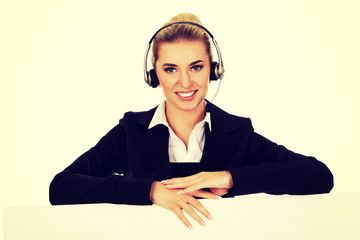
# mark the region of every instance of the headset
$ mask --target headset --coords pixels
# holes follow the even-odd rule
[[[153,40],[160,31],[173,25],[182,24],[187,24],[196,26],[206,31],[207,33],[210,37],[216,50],[219,62],[211,62],[210,80],[220,80],[223,78],[224,74],[224,68],[220,50],[216,41],[213,35],[206,28],[199,24],[193,22],[189,22],[183,21],[181,22],[176,22],[166,25],[161,28],[153,35],[148,44],[148,46],[145,53],[144,66],[144,77],[145,81],[150,87],[155,88],[159,85],[159,81],[155,71],[154,68],[147,72],[147,64],[148,56],[151,46]]]

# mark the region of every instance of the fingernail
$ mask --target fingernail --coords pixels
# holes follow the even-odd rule
[[[203,226],[206,226],[205,222],[203,220],[199,223]]]
[[[193,229],[192,225],[190,223],[187,227],[190,229]]]
[[[222,199],[222,197],[217,195],[214,197],[217,199]]]
[[[179,191],[178,190],[177,194],[182,194],[183,192],[183,190]]]
[[[210,220],[213,220],[212,216],[209,214],[207,218]]]

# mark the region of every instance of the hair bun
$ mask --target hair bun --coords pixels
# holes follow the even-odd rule
[[[163,26],[173,23],[178,22],[193,22],[202,25],[202,24],[199,18],[195,15],[191,13],[181,13],[177,15],[170,19],[170,21]]]

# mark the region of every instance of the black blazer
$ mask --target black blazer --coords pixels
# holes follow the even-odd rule
[[[151,185],[154,180],[163,180],[173,177],[169,161],[168,150],[169,133],[167,128],[163,125],[158,125],[150,129],[147,129],[156,109],[154,108],[146,112],[127,112],[117,125],[108,133],[92,148],[81,156],[63,171],[56,175],[50,185],[50,203],[55,204],[100,203],[151,204],[149,197]],[[205,133],[205,144],[202,158],[199,165],[199,171],[214,171],[229,170],[233,179],[233,188],[227,193],[226,198],[237,195],[263,192],[273,194],[310,194],[330,192],[333,186],[333,177],[329,169],[322,163],[314,158],[301,155],[288,150],[284,147],[276,144],[254,132],[250,119],[231,115],[212,104],[208,103],[205,108],[211,115],[212,132],[207,126]]]

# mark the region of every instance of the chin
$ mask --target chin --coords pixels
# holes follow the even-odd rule
[[[196,110],[203,101],[203,99],[197,101],[185,102],[186,103],[182,102],[178,103],[176,105],[177,108],[183,111],[191,111]]]

